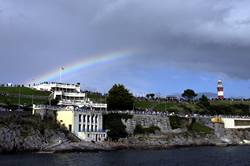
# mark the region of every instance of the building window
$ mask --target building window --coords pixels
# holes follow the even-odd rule
[[[87,123],[89,123],[90,116],[88,114],[87,119]]]
[[[235,120],[235,126],[250,126],[250,120]]]
[[[81,124],[79,124],[79,132],[81,132]]]
[[[79,123],[81,123],[81,120],[82,116],[83,115],[79,114]]]
[[[93,131],[93,125],[91,125],[91,131]]]
[[[89,125],[87,125],[87,131],[89,131]]]
[[[85,125],[84,123],[83,128],[82,130],[85,131]]]
[[[95,131],[97,131],[97,124],[95,127]]]
[[[83,122],[85,122],[86,115],[83,115]]]
[[[98,116],[96,116],[95,119],[95,123],[97,123],[97,120]]]

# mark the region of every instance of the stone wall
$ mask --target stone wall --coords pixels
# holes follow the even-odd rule
[[[49,118],[56,119],[56,111],[55,110],[43,109],[33,109],[33,110],[32,114],[37,116],[38,114],[41,118],[42,119],[46,118],[45,117]]]
[[[168,117],[163,117],[160,115],[133,115],[133,118],[126,121],[127,120],[122,119],[122,123],[126,126],[126,130],[129,134],[133,134],[134,130],[136,126],[137,125],[141,125],[143,127],[158,126],[161,130],[162,133],[168,133],[171,129],[170,122]]]

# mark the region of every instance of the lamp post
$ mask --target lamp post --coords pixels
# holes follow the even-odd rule
[[[18,109],[20,109],[20,103],[21,91],[20,93],[21,90],[19,85],[19,91],[18,104]]]
[[[34,103],[34,97],[32,93],[32,106]]]

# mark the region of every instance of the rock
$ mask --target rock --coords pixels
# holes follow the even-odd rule
[[[77,142],[73,142],[69,140],[62,131],[56,128],[44,128],[44,126],[39,128],[40,125],[35,126],[28,124],[9,122],[5,124],[0,124],[0,152],[10,152],[33,151],[59,152],[72,151],[87,151],[112,150],[130,148],[139,148],[143,149],[152,148],[165,148],[179,146],[189,146],[212,145],[219,145],[242,144],[243,140],[250,140],[250,130],[246,129],[237,130],[235,129],[225,129],[220,125],[211,125],[209,121],[203,119],[198,122],[214,128],[214,133],[207,134],[203,134],[188,130],[188,128],[184,128],[172,130],[167,117],[152,116],[144,115],[137,115],[132,118],[122,122],[127,126],[127,132],[133,133],[134,127],[139,123],[145,127],[149,127],[152,125],[160,127],[161,131],[154,134],[142,135],[136,135],[130,134],[131,136],[127,138],[119,139],[118,142],[111,142],[109,141],[100,143],[84,142],[86,141]]]
[[[42,149],[48,146],[50,146],[59,140],[67,140],[67,139],[63,133],[55,130],[52,130],[46,129],[44,135],[41,134],[39,130],[33,130],[35,129],[31,126],[30,126],[28,131],[22,127],[17,125],[11,124],[11,125],[3,127],[0,128],[0,152],[9,152],[30,151],[37,151]]]

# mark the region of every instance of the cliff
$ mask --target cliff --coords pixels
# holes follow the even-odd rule
[[[16,114],[11,114],[7,116],[1,116],[0,121],[0,152],[9,152],[32,151],[37,151],[45,149],[48,147],[59,144],[59,143],[64,141],[69,140],[67,136],[67,132],[61,128],[52,120],[47,120],[41,121],[39,117],[34,117],[30,115]]]
[[[54,121],[51,119],[47,119],[41,120],[40,118],[29,115],[11,115],[4,117],[0,116],[0,152],[22,152],[26,151],[39,152],[57,152],[80,151],[98,151],[100,150],[105,151],[128,148],[132,149],[137,148],[147,149],[150,148],[166,148],[180,146],[190,146],[213,145],[237,145],[241,144],[246,140],[250,140],[250,130],[247,129],[243,130],[234,130],[224,129],[222,124],[214,124],[210,122],[210,119],[202,118],[189,119],[191,118],[168,117],[141,115],[135,116],[125,119],[121,119],[121,121],[124,125],[124,127],[128,133],[127,137],[119,139],[115,141],[110,140],[100,143],[94,143],[81,141],[79,142],[73,135],[62,128]]]
[[[155,115],[151,116],[147,115],[134,115],[131,119],[123,120],[122,119],[122,123],[126,126],[126,131],[129,133],[130,137],[123,139],[119,139],[120,143],[130,147],[139,147],[143,148],[153,146],[158,147],[181,146],[187,146],[210,145],[236,145],[243,144],[245,140],[250,140],[250,129],[225,129],[223,124],[216,124],[212,123],[210,118],[202,117],[204,118],[182,118],[174,116],[170,117],[163,117],[159,115]],[[155,126],[155,131],[149,132],[148,133],[142,132],[141,133],[135,132],[138,125],[144,130]]]
[[[123,115],[117,115],[114,114],[110,115],[117,126],[120,126],[121,134],[116,134],[122,136],[124,132],[122,129],[126,128],[125,129],[129,136],[114,141],[110,140],[102,143],[91,143],[82,141],[77,143],[68,142],[60,145],[49,150],[56,152],[77,151],[115,150],[118,149],[137,149],[166,148],[184,146],[214,146],[239,145],[243,143],[243,140],[250,140],[250,130],[234,130],[224,129],[222,124],[213,124],[209,118],[191,118],[169,117],[164,117],[157,115],[135,115],[131,116]],[[124,127],[119,123],[119,118]],[[116,132],[119,129],[115,128]],[[138,130],[138,125],[140,127]]]

